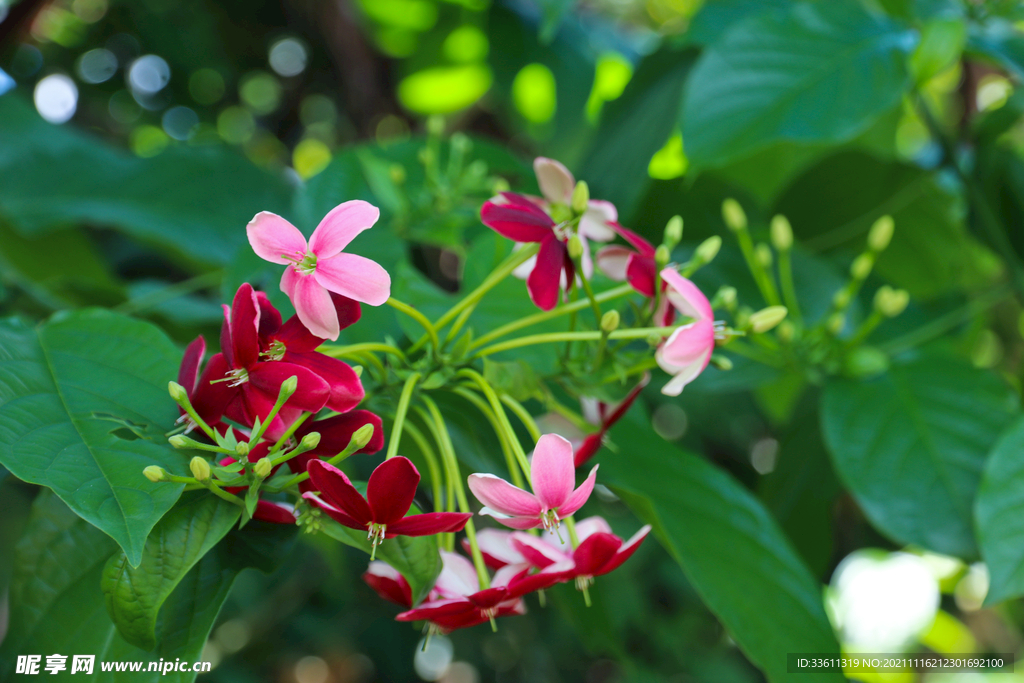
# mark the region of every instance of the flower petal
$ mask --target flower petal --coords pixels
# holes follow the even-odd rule
[[[590,239],[600,242],[608,242],[615,238],[616,232],[613,227],[616,223],[618,216],[616,208],[612,203],[604,200],[590,200],[587,209],[581,218],[579,226],[580,233]]]
[[[599,516],[592,516],[580,521],[576,525],[576,529],[577,537],[581,542],[595,533],[613,533],[611,528],[605,519]]]
[[[613,534],[600,532],[592,535],[580,543],[579,547],[574,551],[573,556],[577,573],[583,576],[594,576],[605,565],[611,560],[622,545],[622,540]]]
[[[301,232],[289,222],[275,214],[265,211],[257,214],[248,224],[246,229],[249,242],[255,253],[263,259],[278,264],[285,264],[302,259],[305,255],[307,250],[307,243]]]
[[[258,500],[253,515],[253,519],[277,524],[296,524],[296,518],[293,511],[285,506],[266,500]]]
[[[704,319],[713,320],[714,314],[708,299],[694,283],[681,275],[673,268],[666,268],[661,271],[661,278],[668,285],[665,294],[674,307],[683,315],[698,320]]]
[[[708,349],[705,355],[682,367],[669,365],[660,358],[660,351],[655,355],[659,365],[668,372],[674,372],[675,376],[661,390],[664,395],[677,396],[681,393],[685,386],[694,380],[708,365],[713,349]]]
[[[504,514],[487,507],[483,507],[479,512],[480,515],[491,517],[501,524],[507,527],[520,530],[526,530],[542,527],[542,521],[540,517],[512,516]]]
[[[384,437],[381,418],[369,410],[356,410],[344,414],[336,415],[324,419],[306,422],[295,431],[296,438],[300,439],[310,432],[320,433],[320,440],[316,448],[309,452],[310,455],[333,457],[346,448],[355,432],[367,424],[373,424],[374,432],[368,444],[356,453],[377,453],[384,445]],[[288,461],[289,465],[306,453]],[[303,467],[296,471],[306,471]]]
[[[314,351],[323,343],[325,339],[312,334],[296,315],[287,320],[271,338],[282,343],[288,351],[299,353],[305,353]]]
[[[575,566],[571,559],[566,561],[550,565],[536,574],[524,574],[516,577],[509,585],[506,592],[506,597],[518,597],[534,591],[546,589],[558,583],[566,581],[574,577]]]
[[[368,480],[366,491],[366,498],[373,513],[373,522],[390,525],[402,519],[412,504],[420,478],[419,473],[411,461],[404,457],[398,456],[386,460],[375,468]]]
[[[390,296],[391,278],[385,269],[377,263],[367,258],[353,254],[342,253],[330,258],[318,260],[316,270],[313,276],[323,287],[330,291],[369,305],[378,306],[386,302]]]
[[[656,249],[650,242],[637,233],[622,226],[615,222],[611,227],[618,234],[631,244],[641,256],[652,258],[655,256]]]
[[[534,304],[543,310],[551,310],[557,305],[561,288],[561,279],[567,252],[566,245],[552,236],[542,242],[536,258],[536,264],[527,279],[527,286],[530,297]]]
[[[358,374],[345,362],[320,353],[296,353],[286,352],[281,361],[304,366],[322,379],[328,384],[330,392],[326,407],[334,411],[344,413],[356,407],[366,395]]]
[[[304,366],[281,361],[257,362],[249,370],[249,383],[242,385],[244,390],[248,388],[264,393],[270,400],[272,405],[276,402],[282,382],[294,375],[297,379],[297,387],[292,396],[287,399],[286,406],[315,413],[323,408],[330,396],[330,385],[318,375]],[[260,413],[260,419],[264,419],[264,414]]]
[[[592,492],[596,481],[596,473],[599,466],[595,465],[584,482],[572,492],[564,504],[559,507],[557,512],[561,519],[573,514],[585,504]]]
[[[282,322],[282,317],[280,313],[270,300],[266,293],[261,291],[255,291],[255,295],[257,300],[259,311],[259,322],[258,333],[261,338],[273,335],[281,328]]]
[[[605,565],[600,568],[599,573],[604,574],[611,572],[622,564],[632,556],[652,529],[651,525],[645,525],[627,541],[623,544],[615,554]]]
[[[509,564],[520,564],[525,562],[525,558],[511,543],[512,534],[506,531],[490,528],[477,531],[477,543],[486,564],[493,569],[498,569]],[[463,548],[467,553],[471,553],[471,547],[467,539],[463,538]]]
[[[336,311],[327,289],[321,285],[315,275],[302,275],[295,272],[293,268],[287,268],[282,279],[281,288],[289,297],[296,310],[297,316],[310,333],[324,339],[337,340],[340,330]],[[286,290],[286,282],[290,290]]]
[[[440,551],[443,567],[436,581],[435,588],[444,598],[464,597],[479,591],[479,579],[474,566],[468,559],[456,553],[447,551]]]
[[[656,354],[659,364],[668,372],[677,372],[679,368],[688,366],[697,360],[705,358],[715,345],[714,326],[712,321],[704,319],[677,328],[659,348]]]
[[[230,382],[215,381],[225,379],[227,372],[231,369],[224,354],[218,353],[211,357],[199,378],[194,391],[190,398],[194,408],[201,418],[209,424],[220,420],[229,405],[240,392],[240,388],[230,386]]]
[[[606,431],[603,427],[599,432],[587,436],[579,447],[574,449],[574,467],[578,468],[599,451],[603,443]]]
[[[177,383],[186,389],[187,394],[191,395],[195,389],[199,371],[199,367],[205,352],[205,339],[200,335],[186,347],[179,370]]]
[[[408,608],[412,607],[412,595],[410,586],[403,576],[399,572],[383,561],[375,560],[370,562],[369,566],[362,576],[363,580],[382,598],[398,605]]]
[[[556,563],[571,560],[571,556],[565,553],[537,537],[521,532],[513,532],[511,536],[513,545],[532,566],[542,569]]]
[[[351,200],[338,205],[327,214],[314,231],[309,240],[309,250],[320,259],[333,257],[344,249],[358,234],[374,225],[379,217],[380,213],[378,208],[362,200]]]
[[[524,202],[497,203],[493,201],[486,201],[481,208],[481,222],[506,237],[520,243],[539,242],[552,236],[555,223],[543,210],[524,199]],[[511,193],[505,193],[503,197],[517,197]]]
[[[567,205],[571,203],[572,197],[576,182],[571,172],[561,163],[552,159],[538,156],[534,161],[534,169],[541,192],[548,201]]]
[[[330,517],[340,524],[347,527],[359,530],[366,530],[366,525],[324,501],[313,492],[305,492],[302,497],[311,504],[324,512]]]
[[[324,501],[354,519],[363,528],[373,520],[370,506],[361,494],[357,491],[348,478],[341,470],[320,460],[312,460],[307,467],[310,479],[323,496]],[[310,494],[303,494],[308,498]]]
[[[398,621],[418,621],[423,620],[432,621],[437,619],[454,617],[458,615],[468,614],[474,616],[478,614],[478,610],[471,602],[464,598],[456,598],[454,599],[446,599],[423,603],[420,607],[401,613],[394,618]]]
[[[650,298],[654,298],[657,276],[657,268],[656,261],[652,258],[642,256],[634,253],[628,260],[626,268],[626,279],[633,288],[639,293]]]
[[[468,476],[468,485],[475,497],[487,507],[501,514],[525,517],[539,517],[541,510],[541,505],[536,496],[517,487],[494,475],[476,473]]]
[[[259,328],[260,314],[259,304],[253,288],[247,283],[243,283],[236,292],[230,311],[230,334],[232,354],[232,360],[236,368],[247,368],[258,362],[260,349],[258,332]]]
[[[612,245],[601,248],[597,253],[596,258],[596,264],[599,270],[605,275],[613,280],[621,282],[627,280],[627,270],[628,262],[635,252],[627,247],[620,245]]]
[[[441,512],[409,515],[394,523],[387,526],[386,533],[388,538],[397,535],[412,536],[410,537],[431,535],[442,533],[452,533],[462,531],[467,521],[472,517],[471,513]]]
[[[568,440],[556,434],[544,434],[538,441],[535,448],[531,465],[532,485],[535,495],[545,510],[556,510],[566,502],[572,492],[575,481],[572,446]]]

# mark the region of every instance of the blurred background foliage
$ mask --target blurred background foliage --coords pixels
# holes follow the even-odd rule
[[[648,389],[631,422],[617,428],[601,459],[614,487],[591,506],[624,535],[640,525],[622,502],[661,476],[669,484],[654,503],[666,527],[619,571],[600,580],[590,609],[566,586],[550,591],[547,609],[435,640],[430,648],[358,579],[366,558],[344,545],[304,536],[273,574],[241,573],[204,651],[217,667],[203,680],[339,683],[376,680],[741,682],[783,678],[785,634],[794,615],[763,613],[794,591],[827,583],[825,604],[845,646],[888,651],[926,647],[939,652],[1020,651],[1024,618],[1018,602],[982,606],[991,580],[994,600],[1024,593],[1019,533],[982,520],[1023,514],[1020,454],[1021,304],[1024,299],[1024,8],[1009,0],[588,0],[21,0],[0,2],[0,126],[0,310],[36,321],[62,309],[99,305],[156,322],[181,346],[200,332],[216,340],[223,301],[245,280],[265,289],[287,315],[276,272],[245,248],[243,225],[258,209],[279,212],[307,231],[340,201],[362,197],[382,207],[381,227],[363,234],[352,249],[384,264],[395,276],[395,295],[426,310],[481,276],[495,247],[476,217],[480,202],[502,188],[537,191],[529,161],[536,154],[558,158],[619,209],[621,222],[655,242],[674,213],[686,220],[680,259],[705,237],[726,232],[719,207],[727,196],[741,200],[756,240],[765,241],[770,217],[784,213],[796,232],[795,277],[806,319],[824,319],[871,224],[885,213],[895,217],[896,233],[845,322],[847,335],[870,313],[874,289],[887,282],[912,294],[906,314],[883,322],[873,340],[886,360],[763,369],[737,358],[732,372],[710,370],[675,400]],[[0,587],[10,583],[19,539],[38,490],[0,472]],[[695,278],[707,293],[729,283],[753,306],[761,296],[729,239],[718,259]],[[744,527],[752,564],[776,593],[733,581],[718,525]],[[471,320],[477,331],[532,309],[517,280]],[[349,343],[404,336],[391,311],[366,308],[363,323],[342,333]],[[497,442],[472,424],[456,424],[454,440],[466,463],[495,458]],[[765,636],[742,652],[719,620],[731,629]],[[978,488],[996,490],[1001,480],[1011,484],[973,511]]]

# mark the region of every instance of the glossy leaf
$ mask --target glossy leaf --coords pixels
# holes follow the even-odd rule
[[[0,462],[22,480],[49,487],[78,514],[114,538],[122,546],[132,566],[138,566],[149,531],[177,499],[182,485],[150,482],[141,473],[146,466],[157,464],[171,471],[183,471],[185,459],[167,444],[164,435],[178,417],[176,407],[167,394],[167,381],[176,377],[180,353],[159,329],[150,324],[105,311],[87,310],[60,314],[35,329],[12,319],[0,322]]]
[[[1024,450],[1024,420],[1019,419],[999,440],[992,451],[985,466],[975,505],[975,515],[978,543],[989,573],[989,588],[986,598],[986,604],[992,604],[1024,595],[1024,459],[1020,458]]]
[[[1017,397],[994,373],[976,369],[953,357],[925,356],[892,367],[886,375],[866,381],[840,379],[829,383],[822,397],[822,429],[838,474],[875,527],[898,543],[920,545],[935,552],[968,558],[977,556],[972,511],[985,460],[999,435],[1019,412]]]

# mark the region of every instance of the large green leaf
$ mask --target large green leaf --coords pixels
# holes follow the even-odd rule
[[[127,234],[194,261],[210,264],[226,264],[246,241],[245,226],[255,213],[265,210],[281,213],[287,208],[291,192],[283,178],[258,169],[232,149],[220,146],[172,148],[151,159],[135,158],[69,126],[54,126],[42,120],[28,102],[11,94],[0,100],[0,174],[5,178],[0,187],[0,211],[26,236],[37,235],[70,222],[117,228]]]
[[[770,681],[788,680],[786,652],[839,653],[838,645],[821,602],[821,590],[762,503],[729,476],[696,455],[683,452],[657,437],[637,408],[612,431],[612,438],[620,445],[621,453],[603,456],[599,480],[613,489],[639,516],[652,525],[659,540],[682,567],[693,586],[751,660],[764,671]],[[808,683],[843,682],[841,673],[806,674]]]
[[[123,553],[112,555],[103,572],[102,585],[109,614],[124,639],[142,649],[151,650],[156,647],[157,616],[163,603],[186,575],[229,531],[240,516],[241,507],[229,503],[207,492],[188,494],[160,520],[147,539],[141,565],[133,568]]]
[[[167,394],[167,381],[176,377],[180,353],[166,336],[153,325],[101,310],[61,313],[34,329],[16,320],[0,321],[0,463],[21,479],[53,489],[76,513],[114,538],[122,546],[132,566],[138,566],[149,531],[177,499],[182,485],[149,482],[141,473],[146,466],[156,464],[173,471],[183,469],[184,457],[168,446],[163,435],[177,417],[176,407]]]
[[[885,18],[871,15],[853,0],[836,0],[825,3],[793,3],[787,12],[756,14],[735,24],[703,54],[688,80],[683,109],[683,136],[688,157],[694,165],[704,167],[721,165],[782,140],[805,142],[841,142],[853,138],[899,101],[907,85],[904,57],[914,46],[914,34]]]
[[[989,590],[985,601],[990,604],[1024,595],[1024,457],[1024,419],[1019,419],[998,441],[985,466],[975,505],[975,515],[978,545],[989,572]]]
[[[983,26],[972,23],[967,44],[967,52],[993,61],[1005,69],[1019,81],[1024,80],[1024,36],[1011,22],[998,19],[993,19]]]
[[[986,458],[999,435],[1019,412],[1017,396],[993,373],[977,369],[953,357],[923,356],[904,364],[894,365],[887,374],[868,381],[837,379],[827,386],[822,399],[822,426],[837,472],[875,527],[898,543],[916,544],[940,553],[970,558],[978,555],[973,533],[972,508]]]

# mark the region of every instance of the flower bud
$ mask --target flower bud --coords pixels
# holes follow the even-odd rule
[[[843,329],[846,323],[846,315],[838,312],[831,315],[826,324],[828,331],[834,335],[838,335]]]
[[[454,132],[450,138],[449,143],[454,151],[460,154],[464,155],[472,149],[472,142],[468,136],[461,132]]]
[[[188,396],[186,390],[181,385],[171,380],[168,385],[169,394],[174,401],[180,404],[189,402]]]
[[[872,254],[868,253],[863,253],[856,258],[851,265],[850,270],[850,274],[855,280],[862,281],[869,275],[874,264],[874,258]]]
[[[668,222],[665,229],[663,242],[670,250],[680,243],[682,237],[684,224],[681,216],[675,214]]]
[[[722,203],[722,213],[723,219],[728,228],[733,231],[740,231],[746,229],[747,225],[747,216],[739,203],[735,199],[729,198]]]
[[[192,440],[182,435],[176,435],[169,438],[168,441],[175,449],[184,449],[189,448],[190,444]]]
[[[671,252],[666,245],[663,244],[658,246],[655,252],[655,260],[659,270],[667,264],[671,258]]]
[[[845,287],[835,292],[832,302],[834,307],[838,309],[844,309],[850,304],[850,292]]]
[[[569,239],[567,247],[570,258],[577,259],[581,257],[584,251],[582,242],[578,235],[573,234]]]
[[[273,468],[271,460],[267,457],[264,457],[257,461],[253,469],[256,476],[262,479],[270,475]]]
[[[755,254],[758,261],[763,267],[767,268],[771,266],[773,261],[773,255],[771,250],[766,243],[758,243],[755,248]]]
[[[895,290],[886,285],[880,288],[876,293],[874,300],[874,307],[885,316],[891,318],[900,315],[906,308],[909,302],[909,293],[905,290]]]
[[[586,181],[580,180],[576,184],[571,197],[571,207],[575,213],[580,214],[584,213],[587,209],[588,203],[590,198],[588,185]]]
[[[278,401],[285,401],[293,395],[297,388],[297,376],[293,375],[284,380],[280,386]]]
[[[445,125],[445,121],[443,117],[438,115],[431,115],[426,122],[427,133],[432,136],[440,136],[444,133]]]
[[[646,341],[650,347],[654,348],[660,346],[663,341],[664,341],[664,337],[660,335],[652,333],[646,337]]]
[[[203,482],[211,478],[211,471],[209,463],[203,458],[198,455],[191,460],[189,466],[191,472],[197,481]]]
[[[737,301],[737,290],[731,286],[722,286],[716,294],[712,303],[712,307],[723,307],[730,311],[734,307]]]
[[[843,360],[843,371],[846,376],[860,378],[875,376],[886,371],[889,366],[889,357],[879,349],[868,346],[862,346],[852,350]]]
[[[299,446],[303,451],[312,450],[318,446],[322,437],[319,432],[311,432],[302,437]]]
[[[607,333],[613,332],[619,327],[620,321],[620,313],[616,310],[609,310],[603,314],[600,323],[601,330]]]
[[[720,370],[727,371],[732,370],[734,366],[732,361],[728,357],[717,354],[713,354],[710,359],[710,363]]]
[[[249,442],[242,441],[237,443],[234,450],[237,455],[243,457],[247,456],[250,450]]]
[[[715,235],[703,241],[696,249],[695,255],[700,262],[704,264],[710,263],[717,256],[722,244],[722,237]]]
[[[870,249],[876,252],[880,252],[886,249],[892,238],[894,231],[894,221],[891,216],[885,215],[878,219],[872,226],[869,232],[867,242]]]
[[[752,330],[756,333],[762,333],[770,330],[776,326],[784,320],[788,313],[788,309],[785,306],[777,305],[767,307],[756,312],[751,315],[749,320]]]
[[[351,438],[350,445],[354,444],[360,449],[366,446],[372,438],[374,433],[374,425],[367,423],[356,431]]]
[[[164,469],[155,465],[144,467],[143,473],[146,478],[152,482],[156,483],[164,480],[166,476],[166,473]]]
[[[792,247],[793,239],[793,234],[790,222],[785,216],[777,215],[772,218],[770,226],[770,234],[772,243],[775,248],[780,251],[787,251]]]
[[[785,320],[777,327],[777,335],[780,340],[787,343],[793,339],[795,332],[795,327],[789,320]]]
[[[510,191],[510,186],[507,180],[499,177],[494,180],[491,190],[495,195]]]

